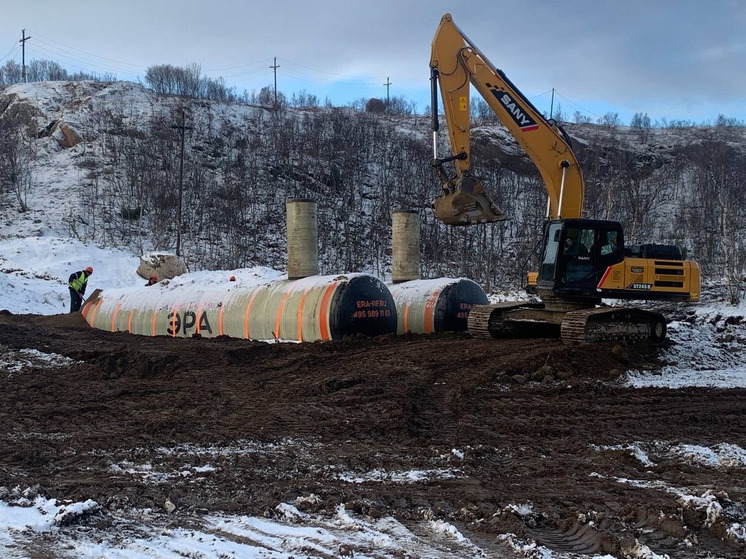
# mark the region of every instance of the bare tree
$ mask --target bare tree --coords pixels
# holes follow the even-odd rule
[[[608,112],[598,119],[598,124],[599,124],[611,130],[615,129],[621,125],[621,121],[619,117],[618,113],[612,112]]]
[[[22,82],[22,66],[13,60],[8,60],[0,69],[0,85],[9,85]]]
[[[635,113],[630,123],[630,126],[638,131],[640,140],[643,144],[647,142],[650,134],[651,126],[651,121],[647,113],[639,113]]]
[[[746,201],[743,186],[746,175],[746,158],[743,153],[736,151],[726,128],[716,127],[702,131],[700,141],[692,149],[698,187],[695,191],[695,202],[701,216],[697,221],[707,252],[713,256],[712,266],[723,276],[729,299],[735,305],[741,298],[742,280],[745,274],[744,245],[743,237],[746,232],[745,212]]]
[[[27,205],[27,195],[32,185],[31,164],[34,158],[33,147],[26,119],[20,116],[10,117],[0,119],[0,195],[6,192],[11,192],[16,197],[21,213],[29,209]]]

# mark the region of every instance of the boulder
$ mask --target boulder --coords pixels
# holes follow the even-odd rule
[[[66,123],[58,121],[54,126],[50,134],[58,143],[62,148],[71,148],[83,141],[82,138]]]
[[[149,253],[140,257],[140,263],[136,272],[143,278],[148,279],[154,274],[158,276],[159,281],[163,279],[170,279],[180,275],[188,271],[186,265],[182,259],[174,254],[166,253]]]

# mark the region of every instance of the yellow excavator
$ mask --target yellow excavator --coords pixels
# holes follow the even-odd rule
[[[696,303],[700,295],[700,272],[697,263],[683,259],[680,247],[654,244],[625,245],[624,232],[620,222],[583,218],[584,184],[583,173],[572,148],[570,138],[556,121],[546,119],[514,85],[501,70],[497,69],[454,23],[449,13],[442,18],[433,40],[431,57],[432,117],[434,157],[432,164],[441,182],[443,193],[434,201],[435,216],[445,223],[457,226],[501,221],[508,217],[498,209],[471,170],[470,123],[470,83],[474,87],[538,168],[548,194],[541,263],[536,278],[536,291],[541,303],[505,303],[472,307],[468,321],[470,333],[477,337],[531,336],[558,332],[564,341],[591,342],[625,339],[663,340],[666,333],[666,320],[662,314],[633,307],[602,306],[602,299],[673,300]],[[438,88],[440,93],[452,151],[450,156],[438,158]],[[454,164],[456,174],[449,176],[444,169],[444,163]]]

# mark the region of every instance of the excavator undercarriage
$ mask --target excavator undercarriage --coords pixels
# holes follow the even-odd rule
[[[658,312],[626,307],[606,307],[580,308],[575,310],[557,309],[548,309],[544,303],[531,303],[509,302],[489,305],[480,305],[472,307],[468,319],[468,330],[472,336],[482,338],[523,337],[560,337],[564,342],[591,343],[608,341],[631,340],[661,342],[666,336],[666,322],[664,316]]]

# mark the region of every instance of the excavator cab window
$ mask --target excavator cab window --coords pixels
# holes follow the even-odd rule
[[[619,235],[617,231],[613,230],[603,231],[602,235],[603,239],[601,249],[601,256],[606,256],[616,252],[620,249],[619,246]]]
[[[549,222],[546,226],[544,255],[538,279],[543,282],[550,282],[556,288],[566,287],[572,290],[594,290],[607,267],[623,260],[623,235],[621,225],[612,221],[574,219]]]
[[[559,252],[559,248],[562,235],[563,224],[560,222],[554,222],[548,224],[545,234],[545,242],[543,258],[539,275],[539,280],[544,281],[554,282],[557,258]]]
[[[589,227],[570,226],[566,228],[564,237],[562,259],[563,266],[560,271],[560,283],[576,283],[587,279],[595,273],[596,267],[594,249],[596,245],[596,229]]]

